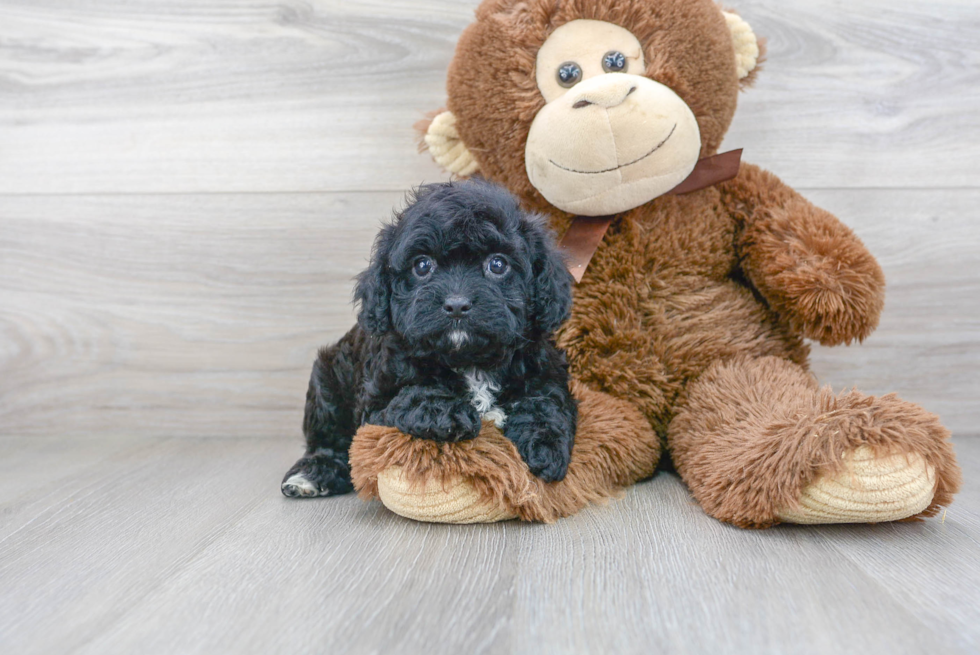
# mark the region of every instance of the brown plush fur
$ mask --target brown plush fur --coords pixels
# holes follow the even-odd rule
[[[866,443],[877,452],[920,453],[937,471],[935,501],[921,515],[933,515],[957,491],[960,476],[946,430],[933,415],[892,395],[875,398],[853,391],[836,396],[819,388],[807,371],[808,337],[830,346],[864,339],[875,329],[883,306],[884,280],[880,267],[858,238],[835,217],[811,204],[772,174],[744,163],[739,176],[730,182],[683,196],[663,196],[616,217],[576,291],[572,316],[559,333],[557,342],[567,351],[574,378],[589,388],[609,395],[582,405],[582,423],[568,479],[551,489],[524,475],[515,450],[493,431],[471,444],[445,448],[384,434],[388,442],[356,443],[351,466],[367,472],[365,487],[380,465],[410,461],[417,476],[445,467],[475,477],[484,495],[510,503],[522,517],[546,520],[577,510],[587,498],[602,497],[652,470],[660,453],[656,447],[631,443],[653,430],[667,441],[679,472],[707,513],[742,527],[773,524],[777,510],[797,504],[801,489],[820,473],[837,471],[844,452]],[[703,157],[715,153],[733,116],[739,87],[730,37],[718,6],[708,0],[486,0],[477,11],[478,20],[462,35],[448,77],[449,104],[459,131],[487,178],[505,185],[531,208],[549,214],[557,231],[565,231],[572,217],[550,206],[531,185],[525,172],[524,149],[530,122],[545,102],[535,86],[534,67],[536,51],[553,29],[577,17],[604,20],[629,28],[644,44],[648,76],[674,89],[692,108],[701,128]],[[597,419],[590,414],[618,402],[619,409],[600,420],[609,428],[599,436],[591,431]],[[614,453],[597,472],[590,472],[593,451]],[[549,492],[562,496],[544,508],[525,499],[550,497]],[[627,464],[622,456],[642,458]]]
[[[814,206],[770,173],[746,164],[737,178],[723,187],[725,204],[740,228],[736,249],[742,253],[741,268],[773,309],[783,316],[794,331],[829,346],[863,340],[876,328],[884,300],[884,276],[877,262],[850,230],[831,214]]]
[[[739,257],[733,246],[742,228],[725,206],[720,189],[710,188],[689,195],[663,197],[625,214],[611,225],[581,284],[576,288],[572,316],[559,333],[558,344],[567,351],[575,378],[637,405],[660,434],[664,437],[683,386],[714,362],[741,355],[782,357],[804,365],[809,349],[782,318],[755,297],[751,290],[737,280]]]
[[[365,426],[357,433],[350,451],[352,479],[362,498],[377,497],[377,474],[391,466],[401,466],[408,480],[420,483],[434,476],[444,484],[458,478],[468,479],[483,498],[497,506],[503,506],[523,520],[549,522],[574,513],[591,503],[603,501],[620,493],[622,489],[652,474],[660,453],[661,441],[632,405],[574,384],[573,391],[579,402],[580,419],[571,461],[566,478],[560,482],[546,483],[531,475],[513,444],[489,422],[475,440],[450,444],[410,438],[392,428]]]
[[[954,457],[947,433],[936,416],[891,394],[876,399],[854,390],[835,395],[829,387],[819,389],[816,380],[800,366],[773,356],[759,359],[740,358],[712,366],[686,390],[682,409],[669,428],[670,451],[679,471],[708,514],[742,527],[765,527],[775,522],[778,509],[795,506],[803,487],[819,472],[834,473],[840,470],[844,453],[864,444],[878,454],[918,453],[938,471],[934,501],[922,514],[929,517],[950,502],[961,481],[958,468],[948,466]]]

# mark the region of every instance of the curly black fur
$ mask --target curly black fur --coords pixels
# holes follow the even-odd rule
[[[418,188],[408,207],[378,233],[369,267],[358,278],[354,299],[360,303],[358,324],[335,345],[321,349],[312,371],[303,426],[308,451],[285,475],[281,488],[287,496],[333,495],[352,491],[347,450],[358,427],[367,423],[391,426],[416,437],[444,441],[472,439],[482,427],[478,399],[482,398],[486,418],[496,418],[534,474],[547,481],[563,480],[570,460],[578,412],[569,390],[565,355],[556,348],[551,335],[567,317],[571,306],[571,278],[542,219],[525,214],[507,190],[482,182],[455,182]]]

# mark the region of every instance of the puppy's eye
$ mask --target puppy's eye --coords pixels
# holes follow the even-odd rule
[[[603,56],[602,63],[603,70],[606,72],[622,72],[626,67],[626,59],[624,54],[618,51],[610,51]]]
[[[560,86],[567,88],[571,87],[578,83],[582,77],[582,69],[576,62],[570,61],[561,64],[557,70],[557,80]]]
[[[490,258],[487,264],[487,269],[489,273],[499,276],[507,272],[509,265],[507,261],[504,257],[497,255]]]
[[[435,262],[429,257],[423,256],[416,259],[413,265],[413,271],[416,276],[420,278],[423,278],[431,274],[435,267]]]

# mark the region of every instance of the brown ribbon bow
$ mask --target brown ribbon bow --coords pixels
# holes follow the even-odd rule
[[[576,216],[558,245],[564,252],[568,268],[577,282],[580,282],[587,267],[615,216]],[[742,148],[699,160],[691,174],[682,182],[667,193],[674,195],[690,193],[736,177],[739,171]]]

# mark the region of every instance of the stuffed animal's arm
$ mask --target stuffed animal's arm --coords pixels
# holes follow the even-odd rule
[[[774,175],[750,164],[743,164],[738,177],[722,186],[723,198],[737,224],[736,247],[743,273],[775,311],[779,312],[800,333],[825,345],[835,345],[865,339],[877,326],[884,299],[884,275],[876,260],[853,232],[830,213],[813,205]]]

